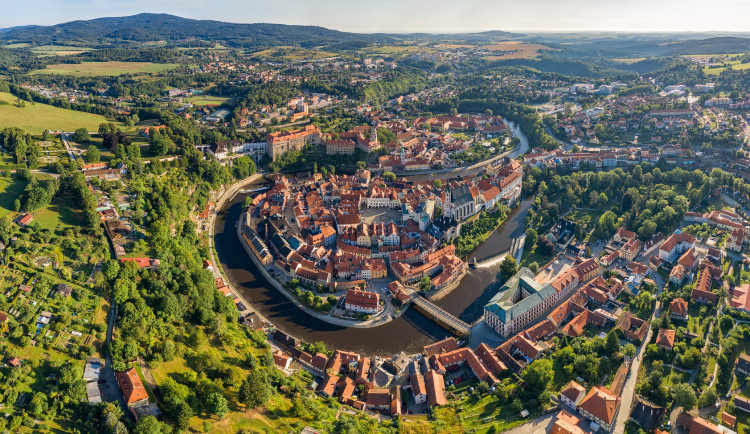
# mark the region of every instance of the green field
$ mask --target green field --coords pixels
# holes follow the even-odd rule
[[[216,96],[200,95],[196,95],[185,99],[185,102],[187,102],[197,106],[212,105],[221,105],[228,102],[233,98]]]
[[[60,108],[44,104],[25,102],[25,107],[18,107],[16,103],[17,97],[9,93],[0,93],[0,100],[8,104],[0,104],[0,128],[11,127],[19,127],[33,134],[41,134],[45,129],[54,130],[72,131],[83,126],[90,131],[96,131],[100,123],[107,122],[106,118],[99,115]]]
[[[30,74],[44,74],[63,75],[86,76],[117,76],[127,74],[134,74],[155,73],[176,68],[178,64],[160,64],[149,62],[132,62],[111,61],[107,62],[83,62],[79,64],[62,64],[48,65],[46,69],[35,70]]]
[[[31,51],[37,54],[42,55],[70,55],[79,54],[86,51],[91,51],[93,48],[75,46],[53,45],[45,45],[32,48],[31,47]]]

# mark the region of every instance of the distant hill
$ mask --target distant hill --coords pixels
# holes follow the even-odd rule
[[[189,44],[202,41],[223,43],[229,46],[250,48],[286,45],[310,47],[332,44],[372,42],[389,42],[394,38],[386,35],[370,35],[342,32],[315,26],[304,26],[273,24],[238,24],[207,20],[193,20],[166,14],[151,14],[146,13],[125,17],[114,17],[75,21],[49,26],[29,26],[0,30],[0,41],[16,43],[29,43],[35,45],[44,45],[49,44],[102,47],[162,41],[173,44],[182,43]]]

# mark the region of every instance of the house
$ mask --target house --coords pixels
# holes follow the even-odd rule
[[[676,421],[676,425],[685,429],[690,433],[699,434],[722,434],[725,432],[716,425],[709,422],[702,418],[688,414],[683,412],[684,413],[679,414]]]
[[[736,425],[737,420],[736,416],[730,414],[726,412],[722,412],[721,416],[721,420],[723,424],[732,428]]]
[[[732,293],[732,297],[730,301],[730,305],[733,309],[742,311],[746,312],[750,312],[750,284],[745,283],[737,287],[735,287]]]
[[[656,341],[656,345],[667,350],[671,350],[674,346],[675,336],[675,330],[669,329],[660,329],[658,333]]]
[[[367,391],[365,398],[365,403],[367,407],[372,410],[383,412],[390,412],[390,408],[391,400],[390,393],[389,389],[372,388]]]
[[[556,417],[553,425],[548,434],[584,434],[584,431],[579,427],[580,419],[574,415],[565,410],[561,410]]]
[[[0,311],[0,323],[7,323],[9,319],[9,315],[7,313]]]
[[[670,318],[684,321],[688,321],[688,302],[681,298],[676,298],[670,302],[669,309],[669,314]]]
[[[740,374],[747,376],[750,375],[750,356],[744,353],[740,354],[736,361],[735,366],[735,371]]]
[[[61,283],[57,285],[56,294],[60,295],[64,297],[69,297],[71,294],[73,289],[71,285],[62,283]]]
[[[716,304],[718,298],[718,294],[710,291],[702,290],[697,288],[692,291],[691,296],[691,300],[698,303],[705,304]]]
[[[345,309],[354,312],[359,312],[367,314],[373,314],[378,312],[380,308],[380,303],[379,294],[372,292],[356,290],[357,289],[349,289],[346,294],[344,304]]]
[[[619,318],[616,328],[622,331],[626,338],[626,339],[634,341],[641,341],[644,339],[649,327],[649,322],[638,318],[629,311],[628,311]]]
[[[581,402],[579,406],[579,412],[586,418],[594,422],[607,431],[611,430],[619,409],[620,401],[620,397],[614,395],[611,391],[604,387],[600,386],[594,386],[588,393]]]
[[[578,405],[586,395],[586,390],[583,386],[572,380],[560,391],[560,401],[568,405],[572,408],[577,409]]]
[[[696,238],[693,235],[679,231],[677,231],[669,237],[659,248],[659,258],[666,262],[670,262],[671,263],[675,261],[679,255],[691,248],[695,247]]]
[[[337,385],[340,379],[339,375],[326,374],[322,382],[318,386],[317,392],[321,395],[327,397],[333,397],[335,393]]]
[[[21,365],[21,360],[17,357],[10,357],[6,362],[7,365],[11,367],[20,367]]]
[[[135,368],[132,368],[126,371],[116,372],[115,377],[122,392],[128,407],[133,407],[146,404],[149,398],[144,386],[139,377]]]
[[[734,395],[734,402],[737,409],[747,412],[750,412],[750,399],[743,397],[745,396],[738,395]]]
[[[416,404],[422,404],[427,402],[427,394],[426,387],[423,376],[419,374],[415,374],[410,377],[411,385],[412,392],[414,400]]]
[[[620,242],[625,243],[636,237],[635,236],[635,232],[626,230],[624,227],[620,227],[617,231],[613,236],[613,240],[616,242]]]
[[[665,414],[665,408],[644,400],[641,396],[635,395],[635,403],[630,413],[629,420],[633,422],[646,432],[651,432],[660,426]]]
[[[273,355],[274,363],[277,367],[283,371],[287,371],[289,369],[292,359],[281,351],[277,350]]]
[[[434,370],[429,370],[425,376],[425,384],[427,391],[427,401],[430,406],[441,405],[446,405],[448,402],[444,393],[444,382],[443,375]]]
[[[25,213],[20,217],[16,220],[16,222],[19,226],[24,227],[28,226],[33,220],[33,216],[29,213]]]

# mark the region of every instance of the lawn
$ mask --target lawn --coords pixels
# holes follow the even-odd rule
[[[226,97],[215,96],[201,95],[197,95],[185,99],[185,102],[190,103],[197,106],[212,105],[221,105],[228,102],[232,101],[232,98]]]
[[[472,396],[457,400],[454,404],[435,409],[435,424],[444,428],[444,432],[462,432],[466,431],[475,432],[487,432],[492,429],[496,432],[501,432],[526,423],[531,418],[523,419],[511,410],[508,405],[500,405],[498,399],[493,396],[489,395],[478,399]],[[462,408],[464,411],[457,412],[456,408]]]
[[[0,92],[0,128],[9,127],[19,127],[32,134],[40,135],[46,129],[53,130],[72,131],[83,126],[90,131],[96,131],[101,123],[107,122],[106,118],[100,115],[60,108],[45,104],[25,102],[25,107],[16,106],[17,97],[9,93]]]
[[[23,192],[26,186],[25,182],[15,177],[0,177],[0,217],[4,217],[14,211],[14,202]]]
[[[83,62],[79,64],[61,64],[49,65],[44,69],[35,70],[31,74],[71,75],[76,76],[117,76],[127,74],[135,74],[156,73],[172,69],[178,66],[177,64],[159,64],[151,62],[131,62],[110,61],[106,62]]]

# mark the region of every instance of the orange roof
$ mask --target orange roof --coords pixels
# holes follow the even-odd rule
[[[620,397],[615,396],[607,388],[600,386],[594,386],[584,398],[579,407],[599,419],[610,425],[613,423],[615,414],[620,403]]]
[[[549,434],[584,434],[584,432],[578,425],[581,419],[563,409],[557,416]]]
[[[671,348],[674,346],[675,334],[675,330],[669,329],[660,329],[657,336],[656,344],[662,346]]]
[[[116,372],[115,376],[125,399],[125,400],[129,406],[141,401],[148,399],[148,395],[139,377],[135,368],[134,368],[121,372]]]

